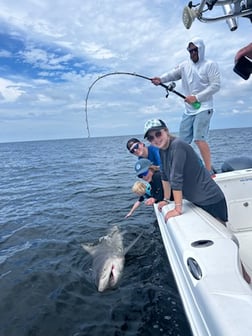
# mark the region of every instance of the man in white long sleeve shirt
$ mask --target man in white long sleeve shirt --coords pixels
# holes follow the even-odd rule
[[[180,138],[188,143],[196,142],[195,143],[198,147],[207,170],[212,174],[211,169],[212,170],[210,149],[207,141],[209,130],[210,122],[213,112],[213,96],[220,88],[220,73],[217,63],[211,60],[205,59],[205,46],[203,41],[198,38],[193,38],[188,44],[187,49],[190,55],[190,59],[179,64],[176,68],[160,77],[156,77],[152,78],[152,83],[156,85],[167,82],[173,81],[182,80],[182,84],[183,94],[186,96],[185,101],[185,108],[180,126]],[[196,102],[200,102],[200,106],[197,110],[192,104]]]

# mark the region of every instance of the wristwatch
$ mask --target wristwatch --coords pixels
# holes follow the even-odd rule
[[[165,201],[168,205],[170,201],[168,198],[164,198],[163,201]]]

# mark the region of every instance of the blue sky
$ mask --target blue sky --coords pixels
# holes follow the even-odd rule
[[[231,32],[224,21],[208,24],[195,21],[189,30],[185,29],[181,19],[183,9],[188,1],[158,0],[130,0],[126,1],[110,0],[74,0],[67,2],[61,0],[49,1],[27,0],[22,1],[2,0],[0,6],[0,142],[88,137],[85,115],[85,101],[88,90],[93,82],[99,77],[109,72],[133,72],[149,77],[161,75],[189,56],[185,48],[192,37],[200,36],[206,44],[206,57],[218,61],[222,76],[222,88],[215,96],[215,113],[211,123],[212,128],[252,127],[252,112],[251,97],[252,79],[245,81],[233,72],[233,62],[236,51],[251,41],[252,23],[246,18],[240,18],[238,30]],[[166,121],[171,131],[177,132],[183,110],[183,100],[171,93],[166,100],[163,88],[153,86],[149,81],[131,76],[117,75],[101,79],[93,86],[88,98],[87,107],[90,136],[130,135],[143,133],[143,125],[146,120],[153,117],[161,118]],[[180,82],[176,88],[180,92]]]

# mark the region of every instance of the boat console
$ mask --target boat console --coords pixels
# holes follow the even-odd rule
[[[222,164],[221,169],[222,172],[227,172],[236,170],[240,170],[245,169],[252,168],[252,158],[248,157],[233,157],[229,159],[228,159]]]

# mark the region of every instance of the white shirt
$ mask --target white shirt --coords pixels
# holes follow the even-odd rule
[[[219,69],[217,63],[210,60],[206,60],[204,57],[205,47],[203,41],[199,39],[195,39],[191,41],[191,42],[198,47],[199,62],[195,63],[190,59],[179,64],[176,68],[160,77],[162,83],[179,80],[180,78],[182,81],[182,86],[183,92],[182,92],[185,96],[194,95],[201,104],[201,108],[195,110],[191,104],[185,103],[185,114],[190,115],[194,115],[198,113],[209,109],[213,109],[213,94],[220,90],[220,74]]]

